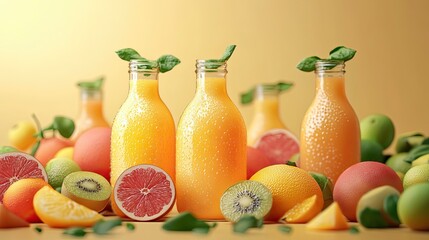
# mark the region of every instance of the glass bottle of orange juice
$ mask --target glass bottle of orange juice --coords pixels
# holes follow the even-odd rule
[[[360,161],[360,132],[358,119],[346,96],[345,87],[345,67],[344,62],[335,60],[320,60],[316,62],[316,95],[303,120],[301,129],[300,156],[300,167],[306,170],[322,173],[331,179],[334,183],[342,172],[350,166]]]
[[[254,106],[254,113],[253,118],[250,125],[248,129],[247,142],[248,146],[253,146],[257,141],[262,134],[269,130],[274,129],[284,129],[289,130],[282,120],[280,115],[279,98],[280,93],[290,88],[294,84],[290,83],[280,82],[276,84],[258,84],[256,88],[252,89],[247,93],[242,95],[241,99],[243,104],[247,104],[253,102]]]
[[[129,92],[127,98],[117,113],[112,126],[111,141],[111,183],[113,187],[122,172],[130,167],[140,164],[153,164],[165,170],[174,180],[175,174],[175,125],[170,111],[161,99],[159,93],[158,82],[159,67],[157,61],[144,60],[131,60],[129,64]],[[112,208],[117,215],[121,216],[125,216],[119,209],[112,197]]]
[[[203,219],[223,219],[220,208],[220,199],[224,191],[233,184],[246,179],[246,129],[244,121],[239,111],[227,94],[226,83],[227,66],[225,62],[219,62],[219,68],[213,68],[209,61],[201,60],[196,61],[197,84],[195,96],[185,110],[179,122],[177,133],[176,185],[177,189],[177,208],[179,212],[190,211],[197,217]]]
[[[105,119],[103,113],[103,102],[102,85],[105,78],[102,77],[92,82],[80,82],[77,84],[80,90],[80,113],[75,123],[76,127],[71,138],[74,143],[80,135],[87,130],[96,127],[110,127],[109,123]]]

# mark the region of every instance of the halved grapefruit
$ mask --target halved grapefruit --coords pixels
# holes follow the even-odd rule
[[[289,131],[284,129],[273,129],[264,133],[257,141],[254,147],[263,152],[273,164],[284,164],[294,155],[299,152],[299,142],[297,138]]]
[[[4,192],[8,189],[11,184],[21,179],[30,178],[39,178],[43,179],[47,182],[48,180],[47,175],[41,163],[33,157],[25,153],[19,152],[10,152],[8,153],[0,154],[0,203],[4,202],[3,201]]]
[[[130,168],[124,171],[117,180],[113,192],[115,201],[121,211],[128,217],[134,220],[141,221],[150,221],[158,219],[168,213],[171,209],[174,203],[176,195],[174,183],[169,175],[165,171],[158,167],[146,164],[141,164]]]

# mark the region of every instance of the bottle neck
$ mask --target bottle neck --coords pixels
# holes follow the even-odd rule
[[[317,62],[316,63],[316,71],[315,69],[316,77],[316,89],[317,93],[325,95],[328,97],[337,96],[346,97],[345,90],[345,67],[344,62],[340,61],[328,60],[322,60]]]
[[[103,111],[102,108],[102,91],[100,90],[86,89],[81,89],[80,93],[81,105],[81,113],[85,115],[94,116],[102,116]]]
[[[263,87],[265,86],[261,85],[256,86],[255,94],[255,98],[254,102],[255,110],[255,114],[263,114],[270,117],[271,118],[280,118],[279,113],[279,91],[274,89],[268,89]]]
[[[158,62],[151,61],[131,60],[129,66],[129,83],[130,81],[129,95],[133,96],[146,97],[159,97],[158,82],[159,69],[157,63]]]
[[[227,95],[226,83],[226,79],[227,71],[225,62],[218,62],[214,63],[212,62],[208,62],[205,60],[197,60],[196,68],[197,80],[197,93],[202,93],[210,95]]]

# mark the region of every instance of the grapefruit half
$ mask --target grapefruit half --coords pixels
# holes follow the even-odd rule
[[[299,142],[297,138],[289,131],[284,129],[273,129],[264,133],[257,141],[254,147],[263,152],[266,157],[274,164],[284,164],[294,155],[299,152]]]
[[[114,187],[113,193],[115,201],[121,211],[128,217],[134,220],[141,221],[150,221],[158,219],[168,213],[171,209],[174,203],[176,195],[174,183],[169,175],[165,171],[158,167],[147,164],[142,164],[126,169],[119,177]]]
[[[41,178],[47,182],[48,180],[47,175],[43,166],[40,162],[30,155],[20,152],[12,152],[8,153],[0,154],[0,203],[2,203],[5,191],[15,182],[21,179],[30,178]]]

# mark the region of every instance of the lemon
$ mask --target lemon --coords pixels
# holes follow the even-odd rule
[[[429,183],[429,164],[422,164],[424,165],[420,165],[413,167],[409,170],[407,172],[404,177],[403,182],[404,189],[406,189],[411,186],[416,184],[425,182]]]
[[[405,190],[400,197],[398,201],[398,214],[401,221],[410,228],[416,230],[429,230],[429,183],[428,182],[424,183],[420,183],[413,185]]]
[[[73,159],[73,157],[74,147],[66,147],[60,150],[55,154],[55,158],[61,157],[66,158]]]
[[[25,151],[26,150],[32,145],[36,142],[36,137],[34,136],[36,133],[36,128],[32,122],[30,121],[21,121],[10,129],[8,133],[8,137],[10,145],[11,145],[19,150]]]
[[[48,181],[51,186],[55,189],[61,187],[64,179],[66,176],[73,172],[76,172],[81,170],[77,163],[70,159],[68,158],[60,157],[58,158],[54,158],[48,162],[45,169],[48,177]]]

